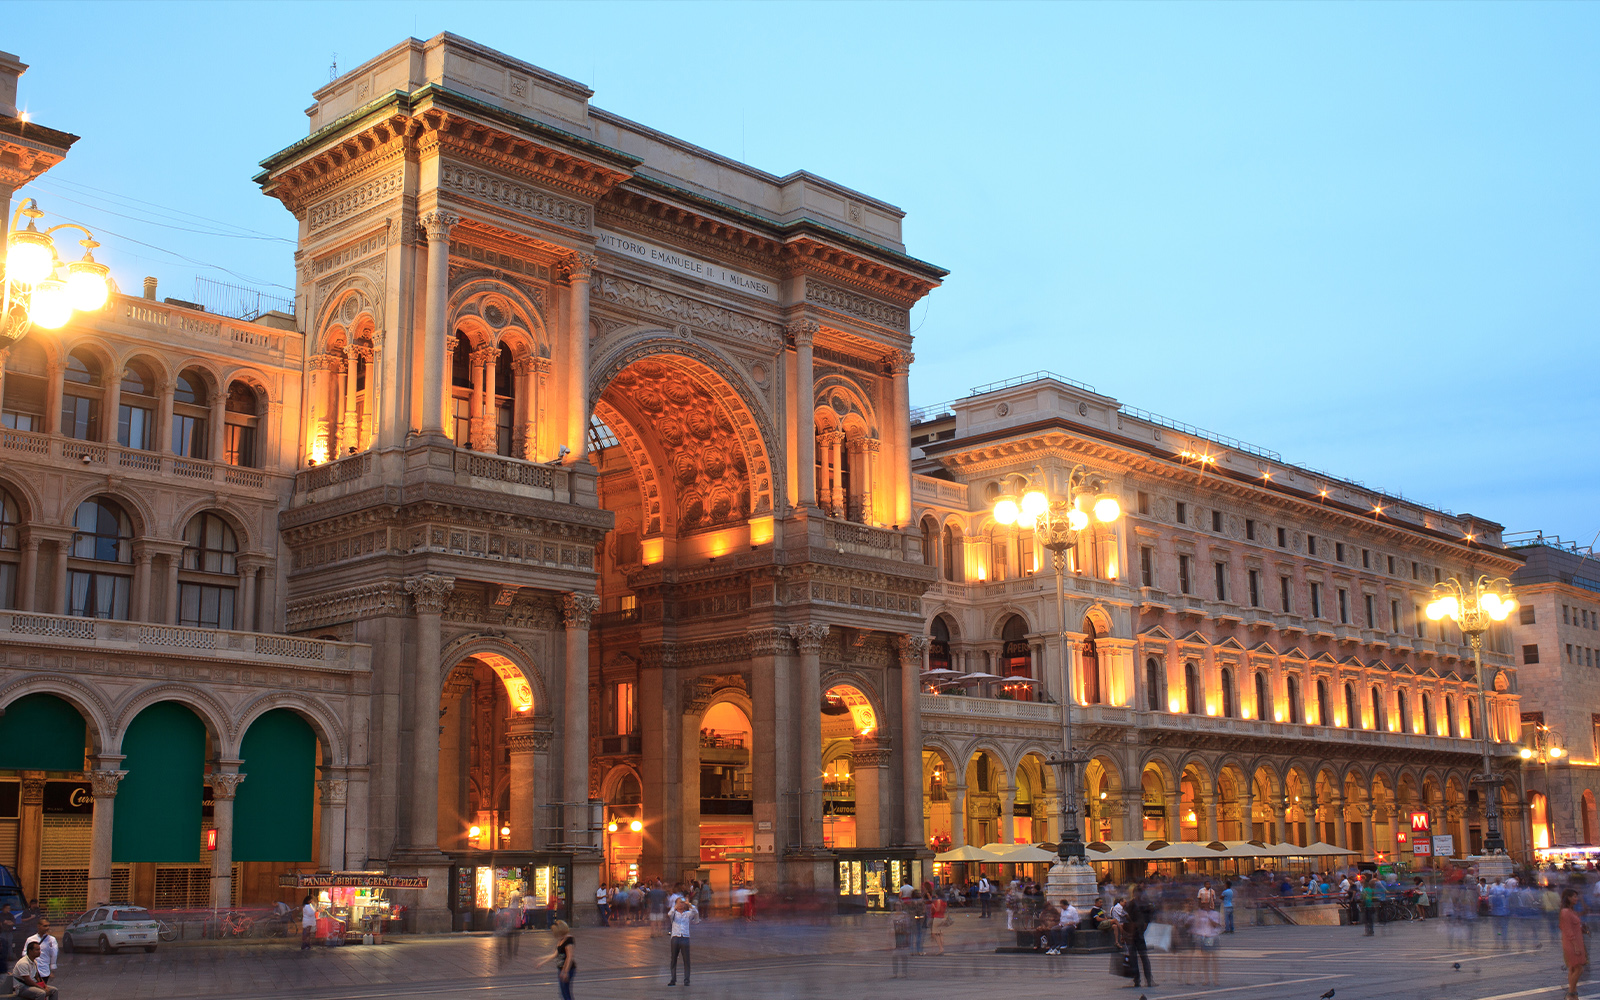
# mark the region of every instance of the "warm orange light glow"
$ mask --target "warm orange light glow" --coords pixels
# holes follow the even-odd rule
[[[1275,710],[1274,715],[1274,721],[1281,723],[1284,717],[1281,710]]]
[[[664,538],[660,537],[646,538],[641,541],[641,560],[644,565],[651,565],[661,563],[664,559]]]
[[[320,465],[324,463],[328,460],[328,451],[326,442],[322,440],[318,440],[313,444],[310,455],[310,460],[313,465]]]
[[[769,516],[753,517],[748,521],[749,529],[749,541],[752,546],[771,543],[775,536],[775,521],[773,516]]]
[[[1169,708],[1171,712],[1176,713],[1180,712],[1180,701],[1175,698],[1169,699]]]

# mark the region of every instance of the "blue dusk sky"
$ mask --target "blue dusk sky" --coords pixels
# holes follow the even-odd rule
[[[1589,544],[1600,530],[1594,354],[1600,248],[1600,6],[1592,4],[888,4],[62,3],[7,3],[4,48],[30,64],[18,100],[38,122],[84,136],[67,160],[29,190],[50,214],[90,224],[125,291],[156,275],[163,295],[194,298],[198,276],[289,295],[295,222],[250,182],[260,159],[305,136],[312,89],[404,39],[452,31],[590,85],[595,105],[778,175],[804,168],[904,208],[907,251],[953,272],[915,311],[914,404],[964,396],[972,386],[1048,368],[1125,402],[1274,450],[1291,460],[1428,503]]]

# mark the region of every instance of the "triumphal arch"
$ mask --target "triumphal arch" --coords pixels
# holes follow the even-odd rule
[[[946,272],[904,253],[898,208],[804,172],[777,178],[594,107],[585,86],[449,34],[402,43],[316,91],[308,137],[267,159],[257,181],[299,219],[298,308],[307,336],[301,471],[280,528],[293,561],[285,583],[290,631],[372,644],[369,772],[349,774],[349,864],[430,876],[413,908],[422,929],[498,904],[518,883],[570,914],[600,882],[695,875],[721,887],[745,879],[838,891],[839,880],[905,877],[923,846],[917,674],[923,657],[921,596],[932,577],[911,522],[908,422],[909,310]],[[850,750],[824,770],[823,745]]]

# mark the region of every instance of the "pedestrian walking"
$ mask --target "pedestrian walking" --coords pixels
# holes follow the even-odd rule
[[[575,958],[575,941],[566,922],[557,919],[551,927],[551,935],[556,944],[552,953],[539,961],[534,968],[540,968],[554,959],[557,964],[558,985],[561,1000],[572,1000],[572,981],[577,970],[577,964]]]
[[[684,985],[689,986],[691,973],[690,927],[701,920],[699,914],[685,896],[678,896],[673,909],[668,915],[670,930],[670,961],[671,973],[668,986],[676,985],[678,959],[682,956],[684,967]]]
[[[1222,891],[1220,895],[1224,928],[1223,933],[1231,934],[1235,932],[1234,917],[1234,892],[1231,881],[1224,881]]]
[[[58,965],[59,947],[58,942],[50,933],[51,925],[48,918],[41,916],[37,923],[36,933],[28,938],[24,943],[24,952],[29,946],[37,944],[41,950],[37,961],[38,978],[47,984]]]
[[[924,938],[927,927],[927,909],[920,890],[913,889],[903,908],[911,920],[912,948],[914,953],[920,955],[924,953]]]
[[[929,905],[928,931],[929,937],[936,949],[935,955],[941,955],[945,954],[944,937],[944,930],[952,921],[947,912],[948,903],[941,895],[935,895]]]
[[[977,886],[977,890],[981,908],[980,918],[989,918],[993,888],[987,876],[980,876]]]
[[[596,890],[596,903],[598,914],[599,927],[609,927],[609,909],[610,895],[606,886],[602,883]]]
[[[1577,983],[1588,962],[1586,943],[1583,936],[1589,932],[1574,907],[1578,897],[1577,889],[1567,889],[1561,895],[1561,906],[1559,921],[1564,962],[1569,976],[1565,1000],[1577,1000]]]
[[[1132,987],[1140,987],[1141,961],[1145,987],[1150,988],[1156,987],[1146,946],[1145,933],[1152,919],[1152,910],[1143,897],[1143,887],[1135,885],[1132,891],[1132,895],[1125,908],[1126,920],[1124,927],[1124,937],[1127,942],[1127,955],[1133,979]]]
[[[520,937],[517,927],[519,921],[517,911],[509,904],[496,911],[494,930],[496,937],[501,938],[501,961],[504,962],[512,959],[517,955]]]
[[[910,969],[909,957],[911,948],[911,921],[906,909],[902,908],[895,911],[891,918],[891,928],[893,937],[891,978],[909,977]]]
[[[310,950],[316,923],[316,910],[312,895],[308,894],[304,897],[301,909],[301,951],[305,952]]]

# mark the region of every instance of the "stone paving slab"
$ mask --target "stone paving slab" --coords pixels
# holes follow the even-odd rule
[[[1207,985],[1205,972],[1177,955],[1152,956],[1158,987],[1134,992],[1108,974],[1109,957],[995,954],[994,947],[1007,943],[1002,923],[960,914],[946,935],[947,954],[912,957],[909,979],[892,978],[889,925],[883,916],[854,917],[833,925],[715,922],[697,926],[693,947],[697,963],[692,987],[665,988],[667,943],[642,928],[577,928],[579,972],[574,994],[587,1000],[691,995],[704,998],[987,997],[1093,1000],[1176,1000],[1315,999],[1332,987],[1340,1000],[1560,1000],[1565,980],[1557,945],[1527,939],[1494,951],[1487,936],[1473,943],[1453,939],[1439,922],[1398,925],[1369,939],[1356,927],[1246,927],[1222,940],[1215,985]],[[148,998],[363,1000],[382,997],[493,1000],[556,995],[553,971],[532,968],[549,946],[548,935],[532,931],[520,939],[516,956],[505,956],[500,940],[484,936],[394,938],[384,946],[353,946],[300,953],[297,944],[168,946],[154,954],[66,955],[56,982],[65,1000],[140,1000]],[[1581,996],[1600,1000],[1600,979],[1579,989]]]

